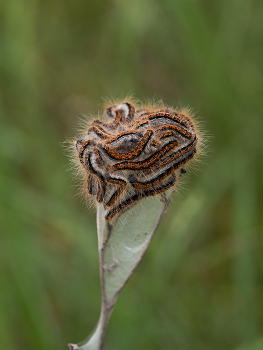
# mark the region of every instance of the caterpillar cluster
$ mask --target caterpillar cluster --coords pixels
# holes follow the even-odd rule
[[[151,108],[137,109],[129,102],[126,102],[106,108],[107,121],[94,120],[83,136],[76,141],[76,148],[80,164],[85,174],[85,186],[88,193],[95,198],[98,203],[102,202],[106,210],[105,219],[109,221],[115,220],[121,213],[130,208],[131,205],[146,197],[154,196],[167,190],[178,183],[180,175],[185,172],[184,165],[192,159],[198,151],[200,142],[200,137],[192,121],[185,113],[181,113],[165,108],[158,110]]]

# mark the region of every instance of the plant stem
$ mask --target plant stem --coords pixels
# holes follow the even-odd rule
[[[102,245],[99,250],[100,268],[100,276],[101,288],[102,298],[101,313],[99,323],[100,332],[98,350],[100,350],[103,348],[103,344],[109,319],[114,307],[114,303],[108,301],[106,293],[105,284],[105,271],[104,267],[105,263],[105,252],[107,247],[107,243],[111,233],[111,226],[108,224],[106,224],[106,236]]]

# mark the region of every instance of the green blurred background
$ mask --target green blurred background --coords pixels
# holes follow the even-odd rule
[[[100,315],[100,288],[95,216],[76,195],[77,188],[69,169],[69,162],[61,143],[74,134],[80,116],[99,113],[105,97],[120,98],[131,92],[138,100],[161,99],[169,105],[190,106],[205,124],[205,128],[214,136],[208,155],[193,173],[188,175],[184,186],[169,209],[140,265],[120,295],[107,332],[105,350],[163,349],[194,350],[263,350],[263,282],[262,235],[263,221],[262,144],[263,120],[263,2],[259,0],[92,0],[1,0],[0,5],[0,71],[1,75],[0,126],[0,220],[1,232],[0,255],[0,343],[3,350],[36,350],[67,349],[67,342],[80,342],[92,331]]]

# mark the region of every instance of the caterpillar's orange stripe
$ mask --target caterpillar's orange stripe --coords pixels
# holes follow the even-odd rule
[[[120,110],[117,110],[116,113],[116,117],[114,121],[112,123],[108,124],[106,125],[111,128],[111,127],[115,127],[120,123],[122,114]]]
[[[160,118],[169,119],[177,122],[183,126],[187,128],[187,126],[184,121],[183,118],[179,117],[177,113],[172,113],[164,111],[159,111],[161,112],[154,113],[148,116],[149,120],[159,119]]]
[[[97,163],[101,165],[103,165],[105,162],[102,157],[99,150],[97,148],[95,151],[96,159]]]
[[[88,133],[94,132],[95,134],[104,139],[110,137],[111,137],[113,136],[109,134],[104,131],[100,126],[95,125],[91,126],[88,130]]]
[[[93,123],[94,124],[96,125],[97,124],[101,125],[107,128],[107,127],[111,129],[117,127],[119,124],[121,120],[122,114],[120,110],[117,110],[116,113],[116,117],[113,122],[108,124],[109,123],[105,123],[99,120],[94,120]]]
[[[144,198],[158,194],[165,191],[174,185],[176,181],[176,177],[172,177],[171,179],[161,186],[146,191],[142,193],[137,193],[127,198],[115,207],[113,209],[109,210],[105,217],[106,220],[110,220],[117,214],[123,211],[130,205],[143,198]]]
[[[167,169],[162,173],[157,176],[156,176],[149,180],[144,182],[135,180],[130,181],[133,187],[137,189],[142,190],[153,187],[168,176],[174,171],[173,167]]]
[[[160,139],[162,139],[172,136],[174,136],[173,132],[167,132],[162,134],[161,133]]]
[[[142,153],[148,142],[150,138],[154,131],[148,130],[144,136],[139,144],[134,151],[127,153],[120,153],[113,151],[110,147],[106,145],[102,146],[102,147],[107,153],[110,157],[118,160],[123,159],[123,160],[128,159],[132,159],[138,156]]]
[[[189,144],[185,146],[176,152],[170,155],[165,159],[162,162],[158,163],[158,167],[162,167],[168,164],[187,152],[188,152],[192,149],[196,149],[195,148],[197,142],[197,138],[195,137],[193,141]]]
[[[129,115],[127,117],[128,121],[129,120],[133,119],[135,113],[135,109],[133,105],[127,102],[125,103],[129,108]]]
[[[110,177],[111,178],[107,178],[107,181],[113,184],[122,186],[126,186],[126,182],[123,180],[118,178],[114,178]]]
[[[97,177],[98,185],[97,201],[100,203],[103,199],[105,194],[105,183],[103,179],[104,178],[101,178]]]
[[[96,179],[98,183],[97,201],[100,202],[102,201],[105,194],[106,186],[104,179],[101,173],[96,170],[93,166],[91,160],[91,152],[90,152],[86,155],[85,159],[85,163],[86,167],[89,171],[89,172],[94,174],[95,176],[96,174]]]
[[[86,148],[90,145],[90,140],[88,140],[81,148],[79,152],[79,158],[81,163],[83,163],[83,158],[82,160],[84,152]]]
[[[107,179],[109,182],[115,185],[118,185],[119,187],[117,189],[111,196],[105,204],[107,206],[112,206],[115,202],[119,196],[123,191],[126,186],[126,182],[123,180],[115,178],[111,178]]]
[[[192,137],[192,134],[181,127],[177,125],[169,124],[165,124],[165,125],[158,128],[157,131],[161,131],[169,129],[172,129],[176,131],[185,137],[189,139]]]
[[[128,132],[123,132],[119,134],[115,137],[112,138],[106,142],[106,144],[113,143],[115,141],[116,141],[123,136],[128,135],[136,134],[136,132],[134,131],[130,131]]]
[[[162,149],[156,152],[151,156],[145,160],[144,161],[136,162],[124,162],[118,163],[113,166],[113,169],[118,170],[130,169],[131,170],[139,170],[148,168],[152,165],[164,155],[177,145],[177,141],[172,141],[168,143],[162,148]]]

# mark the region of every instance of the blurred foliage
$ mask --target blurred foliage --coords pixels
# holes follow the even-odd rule
[[[2,0],[0,4],[0,170],[0,224],[1,230],[0,263],[0,342],[4,350],[66,349],[67,342],[80,342],[90,333],[98,320],[100,308],[100,294],[95,217],[76,196],[77,190],[68,167],[69,161],[60,144],[73,134],[79,117],[97,113],[105,97],[119,98],[131,92],[140,100],[162,98],[167,104],[191,106],[214,137],[208,156],[187,181],[166,214],[145,257],[119,298],[108,329],[105,349],[255,350],[263,349],[263,303],[262,217],[263,195],[262,171],[263,83],[263,2],[258,0],[99,0],[95,1],[45,0]]]

